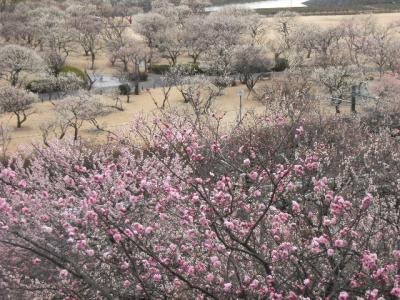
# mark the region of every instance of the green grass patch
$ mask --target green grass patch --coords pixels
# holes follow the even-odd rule
[[[83,81],[86,82],[87,80],[85,73],[80,69],[76,67],[70,66],[66,65],[68,66],[64,66],[61,70],[60,73],[72,73],[74,74]]]
[[[150,69],[150,72],[157,74],[162,75],[168,72],[171,68],[171,66],[166,64],[161,64],[157,65],[152,65]],[[198,64],[195,64],[191,63],[189,64],[179,64],[176,66],[182,67],[194,73],[200,74],[204,73],[202,69],[200,68]]]

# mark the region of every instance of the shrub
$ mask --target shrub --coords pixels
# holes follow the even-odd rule
[[[287,59],[283,58],[277,58],[275,62],[275,65],[272,70],[276,72],[281,72],[289,68],[289,61]]]
[[[190,63],[190,68],[197,74],[203,74],[204,72],[200,67],[198,63],[192,63],[191,65]]]
[[[235,86],[237,85],[235,79],[230,77],[218,76],[216,77],[214,77],[212,81],[215,86],[223,88],[226,88],[230,86]]]
[[[65,66],[61,69],[60,73],[72,73],[74,74],[83,81],[85,81],[86,83],[87,79],[86,76],[84,72],[78,68],[73,66]]]
[[[129,84],[121,84],[119,87],[120,94],[123,95],[130,95],[131,92],[131,88]]]
[[[148,73],[144,72],[140,72],[139,75],[139,80],[140,82],[144,82],[148,80]],[[136,81],[136,78],[137,74],[135,73],[130,73],[129,76],[129,80],[134,81]]]
[[[140,72],[139,74],[139,78],[141,82],[147,81],[148,79],[148,73],[144,72]]]
[[[372,75],[367,75],[365,79],[365,80],[370,81],[374,81],[374,76]]]
[[[150,70],[151,72],[156,74],[163,75],[169,71],[171,67],[170,65],[152,65]]]
[[[188,73],[190,73],[203,74],[204,72],[196,62],[196,64],[190,63],[192,64],[179,64],[174,67],[178,67],[186,69]],[[151,72],[156,73],[154,74],[159,74],[163,75],[169,71],[170,71],[171,67],[170,65],[153,65],[151,68]]]
[[[60,73],[58,77],[52,76],[48,76],[42,79],[35,80],[30,82],[26,85],[26,89],[34,93],[45,93],[64,92],[68,92],[75,91],[85,86],[85,82],[81,80],[81,78],[75,75],[75,73],[68,72],[66,73]]]
[[[40,79],[42,80],[34,80],[28,83],[25,88],[29,91],[35,93],[39,94],[44,93],[49,93],[54,92],[53,88],[50,84],[49,86],[48,80],[44,79]]]

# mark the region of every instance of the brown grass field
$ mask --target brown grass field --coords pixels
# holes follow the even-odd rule
[[[360,14],[358,15],[344,15],[346,16],[341,15],[319,16],[301,16],[299,19],[300,22],[311,23],[321,26],[334,25],[344,19],[355,19],[364,17],[369,14]],[[373,15],[377,22],[381,24],[388,24],[400,21],[400,13],[396,12],[397,13],[387,13],[375,14]]]

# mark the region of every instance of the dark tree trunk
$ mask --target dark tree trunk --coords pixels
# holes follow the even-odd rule
[[[74,130],[74,141],[77,141],[78,139],[79,130],[75,125]]]
[[[93,70],[94,69],[94,65],[96,57],[95,53],[93,52],[91,52],[91,69]]]
[[[22,114],[22,117],[20,113],[16,112],[13,113],[16,115],[17,119],[17,128],[21,128],[23,123],[26,121],[27,117],[25,113]]]
[[[134,91],[135,95],[139,95],[140,92],[139,87],[139,79],[137,78],[135,82],[135,87]]]

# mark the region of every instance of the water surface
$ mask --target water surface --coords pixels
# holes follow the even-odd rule
[[[282,8],[299,7],[303,7],[307,6],[304,4],[302,4],[308,0],[267,0],[269,1],[247,2],[239,4],[232,4],[233,6],[250,9],[275,8]],[[208,11],[215,11],[220,9],[224,6],[213,6],[206,9]]]

